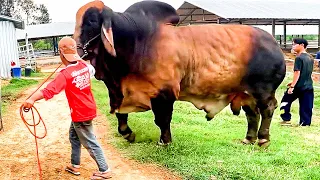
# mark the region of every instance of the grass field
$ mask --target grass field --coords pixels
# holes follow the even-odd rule
[[[242,111],[240,116],[233,116],[228,106],[211,121],[207,122],[205,118],[205,113],[196,109],[192,104],[185,102],[176,102],[174,106],[173,118],[171,124],[173,143],[167,147],[163,147],[156,145],[159,138],[159,129],[154,123],[154,118],[151,111],[140,113],[133,113],[129,115],[129,124],[131,128],[136,134],[136,142],[130,144],[119,135],[117,131],[117,121],[115,115],[109,115],[109,102],[107,90],[102,82],[93,81],[93,91],[100,110],[108,117],[108,121],[111,125],[114,137],[112,143],[122,152],[127,156],[143,162],[152,162],[161,165],[179,173],[185,179],[248,179],[279,180],[320,179],[320,123],[319,119],[320,99],[320,91],[315,89],[315,105],[313,117],[312,127],[284,127],[280,126],[279,109],[276,109],[271,127],[271,146],[267,149],[262,149],[255,145],[242,145],[239,141],[245,137],[247,126],[245,115]],[[297,124],[299,122],[298,107],[297,100],[293,105],[292,109],[293,117],[292,121]],[[279,105],[286,85],[289,81],[287,77],[277,92],[277,99]]]
[[[38,82],[37,80],[27,79],[19,79],[13,78],[15,79],[11,79],[10,82],[2,87],[1,88],[1,107],[3,112],[5,114],[7,105],[11,103],[15,100],[20,97],[22,91],[31,87],[36,84],[38,84]]]

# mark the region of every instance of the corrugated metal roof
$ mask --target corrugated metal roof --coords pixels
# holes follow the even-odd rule
[[[15,28],[22,29],[24,29],[24,22],[7,16],[0,15],[0,21],[9,21],[14,23]]]
[[[234,18],[239,19],[239,18],[248,19],[320,19],[320,13],[319,9],[320,5],[320,1],[310,0],[299,0],[301,1],[293,0],[189,0],[184,1],[203,9],[204,9],[221,17],[228,19]],[[180,8],[181,8],[185,5],[183,4]]]
[[[26,35],[27,32],[28,36],[28,39],[32,39],[43,38],[59,36],[71,35],[74,33],[75,23],[76,22],[56,22],[54,23],[44,24],[25,26],[27,27],[23,30],[21,30],[17,29],[17,38],[18,40],[22,40],[25,39]]]

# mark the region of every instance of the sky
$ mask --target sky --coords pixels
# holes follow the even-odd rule
[[[74,22],[76,13],[79,8],[92,0],[35,0],[33,1],[37,4],[45,4],[48,9],[52,22]],[[141,0],[102,0],[105,4],[107,6],[117,12],[123,12],[128,7],[134,3],[139,1]],[[180,7],[184,1],[185,0],[159,0],[169,4],[176,8]]]

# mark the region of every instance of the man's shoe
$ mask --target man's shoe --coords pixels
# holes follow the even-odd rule
[[[279,123],[281,124],[279,125],[284,126],[291,126],[291,122],[289,121],[283,121]]]

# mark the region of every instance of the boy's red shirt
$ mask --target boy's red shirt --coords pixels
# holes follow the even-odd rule
[[[49,83],[46,88],[41,91],[46,101],[47,100],[52,99],[54,95],[59,94],[64,89],[68,101],[71,113],[71,117],[73,122],[81,122],[91,120],[96,117],[96,105],[91,89],[90,73],[89,68],[86,63],[85,63],[80,60],[75,64],[69,64],[66,68],[62,69],[52,82]]]

